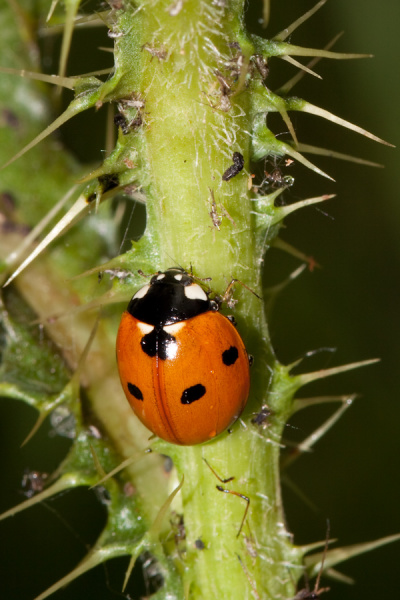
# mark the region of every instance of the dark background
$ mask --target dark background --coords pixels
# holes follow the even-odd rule
[[[336,179],[334,184],[308,172],[298,171],[296,184],[290,191],[293,200],[325,193],[337,193],[336,198],[316,208],[307,208],[288,219],[281,237],[318,261],[322,268],[306,273],[288,287],[277,302],[271,320],[271,334],[279,358],[287,363],[302,357],[306,351],[334,347],[335,352],[322,352],[302,363],[301,370],[308,371],[375,357],[380,357],[381,363],[308,386],[301,391],[303,396],[357,392],[361,396],[317,445],[313,453],[303,457],[286,473],[317,508],[314,512],[284,485],[284,501],[289,527],[298,543],[307,543],[324,538],[326,518],[330,519],[331,537],[338,538],[338,546],[367,541],[400,531],[399,438],[400,403],[397,374],[400,360],[399,262],[399,153],[314,117],[298,114],[294,119],[299,140],[376,161],[384,165],[384,170],[309,155],[310,159]],[[294,44],[322,47],[340,30],[345,33],[333,49],[345,52],[373,53],[374,58],[357,61],[322,61],[315,68],[324,81],[306,76],[292,92],[362,127],[398,146],[400,137],[398,107],[400,77],[398,71],[400,7],[398,0],[387,0],[379,4],[370,0],[331,0],[291,38]],[[340,565],[338,569],[355,579],[356,586],[334,585],[329,598],[364,600],[396,596],[398,592],[396,568],[400,557],[400,546],[398,542]],[[284,28],[287,23],[312,6],[313,2],[272,0],[271,34]],[[301,440],[332,412],[332,407],[321,410],[309,409],[291,422],[300,429],[288,431],[288,437]],[[295,268],[296,262],[276,250],[266,257],[268,281],[277,281]],[[273,75],[281,83],[280,63],[273,62]]]
[[[311,509],[285,485],[284,498],[289,529],[294,532],[297,544],[325,539],[326,519],[330,518],[331,534],[342,546],[371,540],[400,531],[399,438],[400,406],[397,379],[400,328],[399,303],[399,195],[400,175],[398,150],[381,146],[318,118],[300,114],[291,115],[300,141],[360,156],[386,165],[382,170],[314,156],[308,157],[337,180],[335,184],[296,166],[288,173],[295,176],[296,183],[284,196],[286,203],[328,192],[338,196],[322,206],[308,208],[290,217],[280,237],[317,260],[322,268],[304,274],[287,288],[275,304],[270,329],[279,360],[286,363],[299,359],[308,351],[330,348],[302,361],[301,370],[308,371],[379,356],[381,363],[308,386],[301,393],[305,396],[358,392],[359,399],[317,445],[314,452],[298,460],[286,475],[317,508]],[[335,50],[375,54],[375,58],[358,61],[321,61],[315,69],[323,78],[322,82],[307,75],[292,92],[367,129],[399,146],[399,42],[400,6],[398,0],[377,3],[369,0],[332,0],[290,38],[293,44],[322,47],[339,31],[345,31]],[[94,495],[78,489],[0,524],[2,540],[14,540],[15,545],[0,544],[0,591],[7,581],[11,587],[0,594],[8,600],[28,600],[73,568],[97,536],[106,515]],[[22,501],[21,483],[24,467],[52,472],[70,444],[65,438],[49,438],[46,425],[24,449],[18,447],[35,420],[34,411],[16,402],[6,401],[1,403],[2,510]],[[355,587],[334,583],[329,598],[361,600],[395,597],[398,587],[396,568],[400,557],[400,542],[342,564],[338,569],[357,580]],[[91,572],[55,596],[59,599],[83,600],[117,598],[127,561],[121,559]],[[92,112],[77,118],[61,131],[65,141],[82,160],[100,160],[100,150],[94,154],[83,142],[90,135],[91,145],[101,149],[105,143],[102,116]],[[111,58],[103,53],[86,51],[91,46],[112,45],[102,32],[77,33],[69,74],[86,72],[111,63]],[[272,0],[272,17],[266,36],[272,36],[314,5],[310,0]],[[287,439],[302,440],[332,412],[332,407],[305,410],[287,428]],[[300,263],[275,249],[266,255],[266,286],[280,281]],[[272,62],[268,84],[273,90],[296,72],[277,58]],[[252,6],[247,15],[253,31],[262,32],[257,22],[262,7]],[[285,130],[278,118],[270,121],[275,132]],[[55,55],[57,47],[46,46],[47,56]],[[46,69],[57,70],[49,58]],[[91,134],[84,135],[82,127],[88,127]]]

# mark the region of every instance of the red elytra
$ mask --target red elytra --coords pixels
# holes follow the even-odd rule
[[[136,293],[122,317],[117,338],[117,362],[122,385],[126,396],[134,412],[147,428],[161,438],[169,442],[182,445],[193,445],[209,441],[221,433],[237,419],[246,404],[250,386],[249,359],[242,339],[230,320],[218,312],[218,305],[210,300],[202,288],[183,269],[170,269],[154,276],[149,283]]]

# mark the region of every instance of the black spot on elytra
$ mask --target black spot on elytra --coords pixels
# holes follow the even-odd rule
[[[196,384],[184,390],[181,397],[181,404],[190,404],[195,401],[199,400],[206,392],[206,388],[201,384]]]
[[[222,354],[222,359],[223,363],[227,366],[230,366],[234,364],[238,358],[239,354],[238,355],[238,350],[235,346],[231,346],[228,350],[225,350]]]
[[[158,329],[154,327],[151,332],[145,335],[140,342],[142,350],[150,357],[155,357],[156,355],[162,360],[166,360],[168,357],[168,351],[170,344],[176,344],[176,339],[162,328]]]
[[[143,402],[143,395],[140,389],[132,383],[128,382],[128,389],[131,395],[132,395],[138,400],[142,400]]]

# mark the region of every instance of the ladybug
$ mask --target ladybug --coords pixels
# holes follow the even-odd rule
[[[219,312],[220,303],[210,299],[202,287],[195,282],[193,277],[180,268],[171,268],[153,276],[149,283],[136,292],[122,316],[117,338],[117,360],[120,378],[126,396],[133,410],[142,423],[157,436],[171,443],[182,445],[193,445],[209,441],[224,431],[238,418],[247,402],[250,384],[249,359],[243,342],[233,323]]]

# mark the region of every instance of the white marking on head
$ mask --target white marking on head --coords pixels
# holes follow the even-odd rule
[[[180,281],[182,280],[183,274],[176,274],[174,277],[175,280]]]
[[[174,335],[180,331],[185,325],[185,321],[182,321],[169,325],[164,326],[163,328],[168,334],[173,335]]]
[[[158,275],[156,279],[157,281],[159,280],[163,280],[161,279],[165,278],[165,273],[162,273]]]
[[[139,289],[133,297],[133,299],[138,299],[142,298],[146,295],[148,290],[149,290],[150,286],[148,283],[147,285],[146,285]]]
[[[203,289],[197,284],[194,283],[184,288],[184,291],[186,298],[194,300],[207,300],[207,296]]]
[[[154,326],[142,322],[138,322],[137,326],[141,333],[144,335],[148,334],[152,332],[154,328]]]

